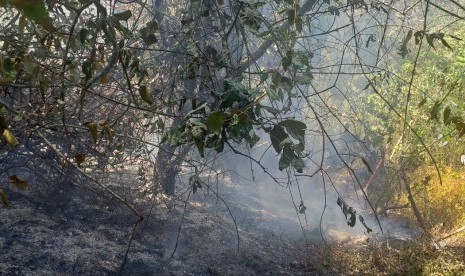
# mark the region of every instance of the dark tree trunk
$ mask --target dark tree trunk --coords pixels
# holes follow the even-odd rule
[[[161,186],[166,194],[171,196],[175,195],[176,177],[180,170],[182,164],[191,148],[190,144],[183,147],[174,148],[169,145],[163,145],[157,155],[156,159],[156,163],[154,166],[154,181]]]

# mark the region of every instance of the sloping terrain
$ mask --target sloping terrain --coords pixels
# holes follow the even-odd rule
[[[235,225],[224,205],[213,196],[197,195],[185,206],[183,201],[169,200],[162,204],[139,200],[136,206],[144,212],[145,218],[136,230],[122,275],[229,275],[280,274],[285,275],[311,273],[313,268],[304,266],[301,242],[289,239],[282,231],[270,229],[269,225],[285,225],[286,221],[263,210],[256,210],[246,205],[237,205],[233,211],[237,223],[239,235],[239,252],[237,248],[237,238]],[[7,190],[11,203],[10,208],[0,208],[0,275],[113,275],[119,272],[125,253],[135,218],[125,207],[97,192],[69,185],[58,188],[52,191],[16,191],[12,189]],[[176,252],[171,256],[176,247]]]

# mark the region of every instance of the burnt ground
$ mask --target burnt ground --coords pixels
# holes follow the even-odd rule
[[[312,275],[318,272],[311,265],[304,263],[305,255],[311,253],[311,243],[307,248],[303,239],[290,239],[284,233],[286,219],[276,217],[262,210],[237,202],[230,207],[238,225],[239,237],[239,252],[237,248],[237,238],[235,225],[223,203],[210,194],[209,197],[199,191],[184,208],[184,201],[174,199],[158,201],[136,200],[135,206],[144,213],[145,220],[137,227],[122,275]],[[125,254],[135,217],[125,206],[99,192],[71,185],[62,186],[38,190],[33,187],[28,191],[20,191],[10,186],[5,189],[10,201],[10,208],[0,208],[0,275],[118,275]],[[171,257],[179,234],[179,239],[175,254]],[[136,192],[131,201],[138,197]]]

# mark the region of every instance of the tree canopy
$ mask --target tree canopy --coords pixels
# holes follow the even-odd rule
[[[457,1],[271,0],[267,1],[189,0],[182,1],[14,0],[1,0],[0,5],[2,28],[0,32],[0,84],[3,94],[0,98],[0,124],[3,137],[1,148],[1,175],[21,189],[42,181],[52,183],[88,181],[128,206],[138,216],[142,216],[125,197],[105,183],[105,174],[123,172],[129,164],[140,164],[140,181],[148,191],[174,195],[177,174],[183,170],[189,171],[188,190],[194,193],[203,186],[203,173],[208,172],[218,155],[227,152],[249,157],[253,166],[266,172],[277,185],[298,185],[305,179],[321,178],[336,187],[331,177],[335,171],[345,173],[365,195],[372,175],[378,173],[380,161],[396,163],[385,171],[390,176],[413,169],[406,164],[425,161],[434,166],[440,181],[442,161],[455,156],[445,155],[437,147],[454,139],[459,142],[456,151],[463,150],[461,139],[465,132],[464,107],[461,101],[463,52],[461,28],[465,7]],[[338,203],[351,226],[355,225],[355,211],[340,196]],[[274,168],[264,164],[264,154],[277,156]],[[7,193],[1,188],[2,204],[8,205]],[[305,214],[305,202],[295,204],[301,214]],[[21,169],[31,172],[21,176]]]

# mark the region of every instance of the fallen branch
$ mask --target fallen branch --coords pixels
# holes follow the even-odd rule
[[[383,208],[379,211],[377,213],[381,214],[385,214],[388,212],[386,211],[392,210],[396,210],[408,208],[410,205],[407,203],[403,205],[399,205],[387,206]]]
[[[451,232],[440,238],[436,240],[436,244],[437,243],[444,240],[449,238],[462,232],[465,231],[465,225]]]

